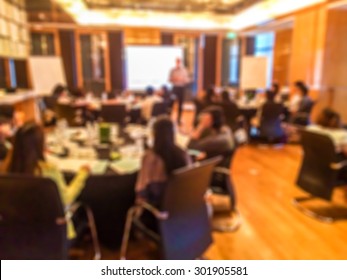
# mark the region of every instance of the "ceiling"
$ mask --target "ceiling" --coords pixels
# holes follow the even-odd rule
[[[28,12],[28,16],[29,22],[38,22],[42,21],[49,22],[73,22],[73,21],[72,17],[65,12],[55,1],[49,0],[26,0],[26,9]]]
[[[234,14],[250,6],[251,5],[262,0],[83,0],[90,9],[105,9],[109,8],[130,9],[148,10],[166,12],[210,12],[218,14]]]
[[[243,30],[250,27],[267,24],[276,18],[319,3],[327,2],[329,0],[26,0],[29,22],[74,22],[80,25],[89,26],[115,26],[138,27],[152,27],[164,29],[197,30]]]
[[[93,10],[124,9],[129,9],[149,11],[170,12],[192,12],[197,13],[210,12],[214,14],[235,14],[258,2],[262,2],[264,0],[83,0],[88,9]],[[29,20],[37,18],[39,14],[47,20],[51,19],[50,13],[63,14],[64,10],[57,4],[55,0],[26,0],[26,6],[29,13]]]

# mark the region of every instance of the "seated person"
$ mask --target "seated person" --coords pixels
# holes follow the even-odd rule
[[[71,91],[71,96],[76,99],[82,99],[86,97],[86,92],[81,88],[76,88]]]
[[[166,85],[163,85],[160,90],[159,89],[158,95],[163,98],[163,100],[167,105],[170,114],[171,112],[175,101],[175,97],[170,91]]]
[[[198,117],[203,110],[209,106],[215,105],[218,101],[218,99],[215,93],[214,86],[210,86],[205,92],[204,90],[204,95],[195,99],[194,98],[195,110],[195,117],[194,124],[197,125],[198,119]]]
[[[176,169],[186,166],[190,163],[190,159],[186,152],[185,152],[175,144],[174,125],[170,118],[165,116],[160,116],[154,124],[153,129],[154,144],[151,149],[147,150],[142,160],[141,169],[138,176],[136,186],[136,191],[138,199],[142,199],[146,200],[155,206],[159,206],[161,199],[163,188],[164,188],[170,174]]]
[[[198,124],[194,131],[192,132],[190,141],[187,148],[198,150],[205,153],[208,158],[220,155],[233,151],[235,145],[232,133],[229,127],[226,126],[224,122],[224,114],[222,108],[218,106],[209,106],[204,110],[200,113]]]
[[[285,133],[281,125],[281,119],[284,109],[282,105],[275,102],[275,94],[271,91],[269,89],[266,93],[266,100],[264,104],[258,109],[257,114],[257,120],[253,123],[258,127],[259,131],[256,137],[262,140],[273,143],[284,142]]]
[[[281,103],[282,101],[280,90],[280,84],[276,82],[273,82],[271,88],[272,93],[273,91],[274,97],[274,101],[277,103]]]
[[[153,105],[156,103],[160,103],[163,102],[163,98],[158,95],[154,93],[154,88],[150,86],[146,88],[146,96],[144,100],[142,101],[141,106],[141,114],[144,120],[145,119],[147,121],[151,118],[152,114]]]
[[[9,105],[0,105],[0,161],[3,161],[6,157],[6,156],[8,149],[8,144],[7,140],[11,135],[10,130],[11,132],[11,126],[14,114],[14,110],[13,106]]]
[[[43,102],[39,104],[41,104],[41,109],[43,113],[43,122],[45,126],[48,126],[55,125],[57,119],[55,111],[56,109],[56,105],[58,102],[61,103],[68,103],[71,101],[68,97],[68,95],[65,87],[59,84],[55,86],[53,90],[51,95],[43,97]]]
[[[8,173],[22,174],[38,176],[41,176],[52,179],[57,185],[58,190],[60,194],[63,205],[68,206],[73,203],[85,186],[85,182],[89,174],[89,167],[86,166],[81,168],[69,185],[66,184],[64,177],[57,167],[45,160],[44,151],[44,133],[42,127],[32,122],[30,122],[23,125],[16,133],[14,139],[13,149],[9,154],[7,161],[7,167],[6,169]],[[75,236],[75,232],[70,222],[68,225],[68,238],[73,239]]]
[[[4,161],[10,148],[11,148],[11,144],[8,140],[12,135],[12,131],[10,122],[8,122],[8,120],[2,117],[0,117],[0,162]],[[3,171],[0,165],[0,173]]]
[[[310,113],[311,113],[314,103],[308,94],[309,92],[309,88],[301,81],[297,81],[294,85],[294,94],[291,99],[290,102],[291,124],[292,123],[299,125],[307,125],[309,122]]]
[[[336,162],[347,160],[347,130],[342,127],[341,122],[340,115],[336,112],[328,108],[324,108],[318,117],[316,124],[314,124],[307,126],[308,130],[323,134],[329,136],[332,140],[335,146],[336,150]],[[347,167],[345,167],[340,170],[338,175],[338,179],[342,181],[347,182]]]
[[[219,104],[223,109],[226,121],[226,123],[233,131],[237,130],[240,126],[240,111],[236,103],[230,99],[229,92],[228,90],[224,89],[222,92],[221,96],[222,100]]]
[[[218,100],[218,99],[216,95],[215,90],[213,85],[211,85],[207,90],[205,93],[205,94],[202,99],[202,103],[206,106],[205,107],[212,105],[214,105]]]
[[[23,112],[19,111],[15,111],[13,106],[9,105],[0,105],[0,161],[4,161],[7,155],[8,150],[12,147],[11,140],[15,131],[23,124],[24,120],[24,116]],[[0,172],[4,172],[3,167],[0,166]]]

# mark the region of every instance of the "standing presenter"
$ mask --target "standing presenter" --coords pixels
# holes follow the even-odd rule
[[[185,90],[187,85],[190,81],[189,75],[187,70],[182,63],[182,59],[178,58],[176,60],[176,65],[170,72],[169,82],[172,84],[173,88],[173,92],[175,95],[178,102],[178,116],[177,121],[180,126],[181,123],[181,118],[185,94]]]

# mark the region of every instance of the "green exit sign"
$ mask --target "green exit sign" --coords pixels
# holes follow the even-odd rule
[[[228,38],[226,39],[235,39],[237,36],[237,34],[233,32],[228,32],[226,37]]]

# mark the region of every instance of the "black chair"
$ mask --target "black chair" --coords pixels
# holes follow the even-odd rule
[[[102,244],[109,248],[116,248],[120,246],[125,224],[127,211],[133,206],[135,198],[135,192],[134,188],[136,181],[137,174],[122,175],[112,174],[98,176],[91,176],[87,179],[85,187],[77,200],[90,207],[94,215],[96,227],[99,239]]]
[[[57,103],[57,97],[53,96],[44,96],[42,99],[46,108],[51,110],[54,111],[56,107]]]
[[[121,125],[125,125],[127,115],[126,106],[122,104],[115,104],[109,105],[103,104],[101,108],[100,116],[102,120],[102,121],[112,123],[117,123]]]
[[[213,222],[213,229],[218,231],[225,232],[232,232],[238,229],[241,225],[241,217],[240,213],[237,208],[237,203],[236,194],[234,186],[232,179],[230,170],[233,158],[234,159],[235,149],[224,154],[223,158],[215,168],[214,168],[210,185],[210,190],[216,198],[221,198],[227,196],[230,202],[230,208],[217,209],[217,207],[213,207],[213,211],[216,222]],[[223,216],[223,222],[221,223],[217,221],[220,216]],[[229,217],[226,223],[225,222],[226,213]]]
[[[222,157],[218,157],[200,163],[196,163],[194,166],[180,169],[175,171],[170,178],[163,194],[163,198],[159,209],[148,203],[142,202],[129,209],[121,249],[121,260],[126,258],[127,249],[129,237],[132,225],[136,225],[155,240],[159,242],[162,252],[163,259],[195,259],[201,256],[212,242],[211,229],[206,205],[204,200],[204,196],[209,186],[213,169]],[[137,213],[144,210],[149,211],[157,219],[159,226],[159,235],[154,232],[147,229],[138,220]]]
[[[297,180],[297,185],[309,195],[308,197],[303,197],[295,198],[293,202],[296,207],[297,207],[306,214],[321,221],[328,222],[333,222],[336,218],[329,216],[323,215],[302,206],[301,203],[307,201],[317,198],[329,201],[331,201],[334,188],[339,186],[337,179],[338,172],[344,167],[347,166],[347,161],[339,162],[336,161],[336,153],[334,144],[331,138],[325,135],[305,130],[301,130],[301,141],[304,152],[304,156]]]
[[[134,108],[130,110],[129,115],[129,123],[135,123],[139,124],[143,122],[141,115],[141,108]]]
[[[195,127],[198,123],[198,119],[199,115],[207,106],[205,103],[198,99],[194,99],[195,110],[194,125]]]
[[[0,259],[67,259],[68,255],[67,235],[66,230],[65,215],[64,211],[57,188],[54,182],[48,179],[22,176],[9,175],[11,176],[0,176]]]
[[[4,104],[0,105],[0,122],[11,122],[13,118],[14,114],[14,106],[12,105],[11,105]]]
[[[168,108],[166,103],[162,102],[158,103],[155,103],[152,108],[151,117],[156,117],[161,115],[165,115],[168,114],[167,108]]]
[[[57,119],[65,119],[68,123],[69,126],[74,127],[79,126],[83,126],[85,123],[85,108],[83,107],[76,107],[69,104],[64,104],[58,103],[55,108]]]
[[[281,117],[284,111],[283,105],[276,103],[272,102],[268,102],[263,105],[262,110],[259,129],[259,138],[265,141],[270,143],[274,143],[283,142],[285,134],[282,128],[281,123]]]
[[[226,124],[229,126],[232,131],[235,131],[243,125],[240,125],[241,121],[240,114],[241,116],[240,111],[236,104],[233,102],[229,102],[231,103],[223,103],[218,106],[221,106],[224,112]]]
[[[79,203],[72,204],[69,208],[64,210],[56,184],[51,179],[21,175],[6,175],[0,177],[0,259],[67,259],[68,255],[68,244],[66,228],[66,223],[74,214],[79,208],[83,207],[86,212],[90,229],[92,234],[95,253],[94,258],[99,260],[101,255],[94,223],[93,213],[88,208]]]
[[[304,98],[299,105],[299,107],[298,112],[297,112],[292,116],[292,120],[291,122],[296,125],[305,126],[309,125],[310,123],[310,116],[312,111],[315,104],[316,103],[309,98]]]

